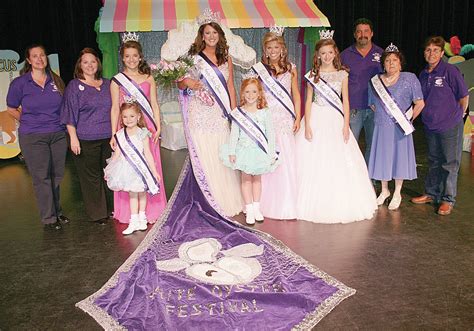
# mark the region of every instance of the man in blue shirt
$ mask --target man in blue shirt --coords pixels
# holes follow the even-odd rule
[[[365,18],[360,18],[354,22],[354,32],[355,44],[345,49],[341,54],[341,62],[350,69],[349,76],[349,85],[350,121],[350,127],[357,141],[361,131],[364,127],[366,145],[365,158],[367,164],[369,159],[374,126],[374,116],[373,112],[368,105],[368,88],[369,80],[376,74],[382,72],[382,68],[380,61],[383,49],[372,43],[373,31],[373,25],[371,21]]]

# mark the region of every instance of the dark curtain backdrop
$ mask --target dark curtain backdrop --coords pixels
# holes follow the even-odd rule
[[[422,47],[424,40],[431,35],[442,35],[446,40],[455,35],[459,36],[462,45],[474,42],[474,0],[468,0],[328,0],[313,0],[318,7],[328,18],[332,27],[335,31],[334,38],[341,51],[354,42],[352,24],[357,18],[364,17],[368,18],[374,23],[374,42],[384,48],[392,42],[400,48],[405,55],[407,64],[405,70],[417,73],[424,67]]]
[[[24,51],[26,47],[34,43],[44,44],[48,53],[58,53],[61,75],[67,83],[72,77],[78,53],[85,47],[91,47],[98,50],[94,25],[102,5],[102,0],[2,0],[0,6],[0,24],[1,30],[0,49],[10,49],[20,53],[20,62],[24,62]]]
[[[417,72],[422,68],[424,62],[422,57],[421,44],[428,35],[438,34],[447,38],[457,34],[463,43],[474,43],[474,0],[328,0],[315,0],[316,5],[329,17],[332,28],[336,30],[335,39],[342,50],[353,42],[352,24],[355,19],[361,17],[370,18],[374,23],[374,41],[383,48],[392,41],[404,51],[407,59],[407,70]],[[0,7],[0,24],[1,30],[0,49],[11,49],[20,53],[22,62],[25,47],[32,43],[39,42],[45,45],[49,53],[59,53],[61,74],[66,82],[71,79],[75,62],[79,51],[86,46],[97,49],[94,24],[102,4],[101,0],[2,0]]]

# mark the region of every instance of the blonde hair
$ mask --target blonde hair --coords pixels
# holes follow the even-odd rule
[[[263,88],[260,82],[257,78],[249,78],[243,80],[241,85],[240,92],[240,106],[244,106],[246,103],[244,95],[244,91],[246,87],[254,83],[257,87],[258,93],[259,94],[257,100],[257,109],[262,109],[266,107],[267,107],[267,103],[263,89]]]
[[[291,72],[292,66],[288,59],[288,52],[285,41],[283,36],[279,36],[272,32],[268,32],[263,36],[262,47],[263,51],[261,60],[263,64],[268,65],[273,74],[277,75],[285,73],[289,71]],[[282,49],[282,53],[278,61],[278,65],[282,72],[277,72],[275,68],[270,63],[269,58],[265,57],[266,47],[267,44],[274,41],[278,42]]]

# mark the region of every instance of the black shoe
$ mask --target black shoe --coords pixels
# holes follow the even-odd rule
[[[93,222],[94,223],[101,225],[106,225],[108,220],[108,218],[102,218],[104,219],[100,219]]]
[[[58,221],[54,223],[45,224],[44,228],[47,230],[51,230],[55,231],[63,229],[62,228],[62,226],[60,222]]]
[[[67,217],[63,215],[61,215],[57,217],[57,221],[60,222],[62,222],[64,224],[68,224],[70,221],[71,220]]]

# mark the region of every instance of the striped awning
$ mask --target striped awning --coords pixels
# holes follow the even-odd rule
[[[175,29],[181,21],[194,20],[204,9],[209,8],[213,11],[220,13],[222,23],[230,28],[256,28],[277,25],[287,27],[311,27],[330,26],[329,21],[311,0],[106,0],[100,23],[100,32],[147,31],[159,31]]]

